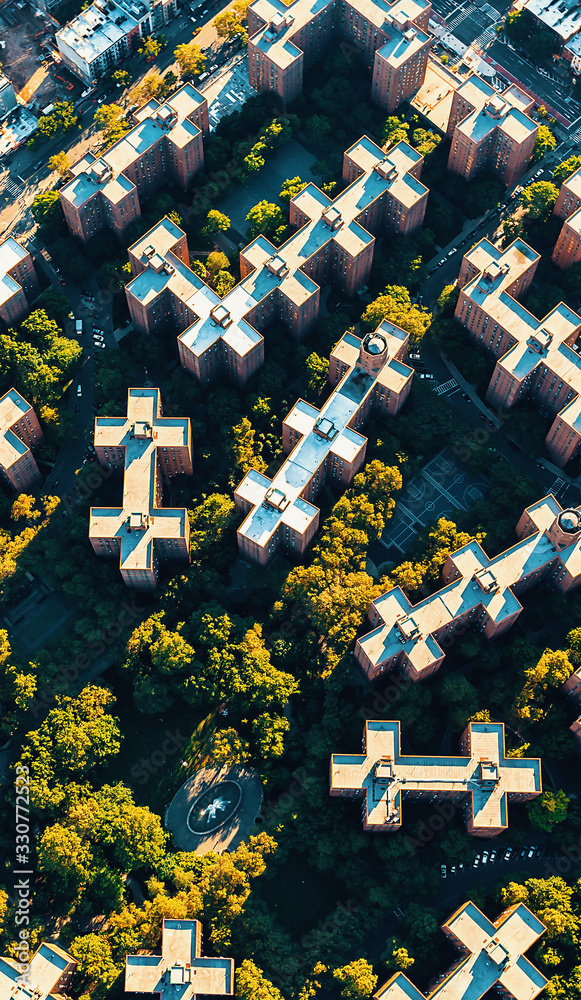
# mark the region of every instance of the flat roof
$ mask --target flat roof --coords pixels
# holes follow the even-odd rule
[[[12,387],[0,400],[0,466],[5,469],[9,468],[29,450],[28,446],[24,443],[12,429],[15,423],[31,410],[31,405]]]
[[[8,237],[0,243],[0,305],[2,305],[21,289],[21,285],[8,273],[23,260],[29,256],[29,252],[24,248],[12,237]]]
[[[165,918],[162,927],[162,955],[144,954],[126,956],[125,975],[125,992],[154,993],[173,998],[179,995],[179,1000],[192,1000],[197,995],[232,995],[234,986],[234,960],[229,958],[206,958],[200,956],[201,944],[201,928],[199,921],[186,919],[180,920]]]
[[[578,0],[525,0],[523,8],[566,41],[578,32],[581,28],[581,11]]]

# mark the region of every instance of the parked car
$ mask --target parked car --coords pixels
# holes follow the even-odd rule
[[[106,345],[103,341],[101,341],[95,340],[93,344],[94,348],[99,349],[105,349]]]
[[[422,379],[434,380],[434,375],[430,373],[426,372],[420,372],[418,375],[419,378]]]
[[[81,397],[82,395],[82,387],[79,383],[77,386],[76,393],[77,397]]]
[[[455,247],[448,252],[447,256],[450,257],[457,252],[457,248]]]
[[[506,861],[510,860],[512,854],[512,850],[514,850],[510,847],[506,849],[504,856],[502,860]]]
[[[493,850],[492,850],[490,854],[489,861],[492,865],[496,860],[497,854],[497,850],[495,849]]]
[[[484,850],[482,854],[482,862],[483,864],[487,864],[489,858],[489,854],[487,850]]]
[[[421,355],[418,353],[409,353],[408,356],[411,360],[421,360]]]
[[[440,869],[442,878],[446,878],[447,874],[447,870],[446,865],[442,864]]]
[[[528,859],[534,858],[535,854],[535,850],[536,850],[534,846],[531,846],[528,851],[527,856]]]
[[[478,867],[480,862],[480,855],[476,855],[473,861],[472,866],[474,869]]]

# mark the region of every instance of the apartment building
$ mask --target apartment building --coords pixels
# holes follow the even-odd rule
[[[553,212],[565,221],[558,238],[552,255],[552,259],[556,266],[563,270],[578,262],[581,258],[581,170],[577,170],[562,183]]]
[[[527,168],[533,151],[539,126],[528,115],[535,102],[515,85],[510,85],[500,94],[479,76],[474,73],[454,91],[447,130],[447,134],[451,141],[448,165],[450,171],[470,180],[484,170],[493,171],[507,187],[515,183]]]
[[[0,245],[0,319],[8,326],[17,323],[24,318],[33,302],[40,293],[40,285],[31,254],[12,237],[8,237]]]
[[[96,555],[118,558],[122,577],[126,585],[138,590],[152,590],[156,588],[159,560],[189,561],[189,522],[186,509],[163,508],[163,482],[179,475],[192,475],[191,428],[189,418],[163,417],[160,390],[155,388],[131,388],[128,392],[127,417],[95,417],[94,445],[98,461],[105,467],[124,469],[122,507],[91,508],[89,537]]]
[[[231,996],[234,992],[234,960],[229,958],[215,958],[201,957],[202,941],[202,924],[197,920],[164,918],[162,924],[162,942],[161,955],[127,955],[125,967],[125,993],[156,994],[163,1000],[172,1000],[178,996],[182,1000],[196,1000],[196,996]]]
[[[162,104],[153,99],[134,114],[135,127],[98,158],[89,152],[71,168],[72,178],[59,191],[65,219],[71,233],[84,242],[107,226],[120,238],[129,224],[141,217],[141,203],[162,185],[172,181],[185,191],[204,162],[203,137],[209,130],[207,101],[191,84],[187,83]]]
[[[68,986],[78,962],[67,952],[55,943],[49,942],[42,942],[34,954],[27,968],[16,960],[8,957],[0,958],[0,1000],[46,1000],[50,997],[56,1000],[63,1000],[63,992]]]
[[[209,382],[223,372],[242,386],[264,361],[264,345],[261,333],[274,319],[283,322],[295,340],[303,340],[319,315],[321,285],[331,281],[349,297],[368,281],[374,253],[376,233],[410,233],[422,226],[429,191],[419,180],[423,158],[405,142],[398,143],[387,155],[365,135],[344,154],[343,179],[348,185],[333,201],[311,182],[290,201],[290,222],[298,230],[278,249],[263,236],[256,237],[240,254],[241,282],[222,299],[190,269],[186,238],[181,229],[165,218],[128,250],[133,278],[126,287],[127,304],[135,330],[148,333],[178,332],[178,347],[181,364],[200,381]]]
[[[415,683],[435,674],[444,660],[445,650],[453,641],[456,633],[470,627],[480,631],[487,639],[499,636],[510,629],[523,609],[518,597],[539,582],[549,583],[562,594],[581,584],[581,514],[579,509],[563,509],[553,495],[549,495],[526,509],[516,527],[517,543],[492,559],[488,558],[479,543],[474,540],[451,554],[442,569],[442,588],[413,606],[400,587],[393,588],[372,602],[368,615],[373,630],[357,640],[354,653],[356,661],[369,681],[395,669]]]
[[[280,550],[298,557],[303,555],[318,528],[320,511],[312,502],[326,481],[347,487],[364,463],[367,440],[359,431],[371,412],[395,415],[400,411],[411,389],[413,371],[403,360],[410,335],[385,320],[375,331],[362,340],[347,332],[331,354],[329,378],[336,388],[320,410],[303,400],[298,401],[283,422],[283,449],[287,458],[272,480],[255,470],[250,469],[234,492],[236,508],[247,515],[237,532],[239,552],[244,558],[266,566]]]
[[[506,759],[504,725],[500,723],[470,723],[462,735],[460,743],[462,756],[401,755],[401,725],[399,721],[374,720],[364,723],[362,754],[332,754],[330,765],[330,795],[362,799],[363,828],[367,831],[395,832],[401,828],[403,821],[403,801],[408,798],[428,803],[447,801],[463,812],[468,833],[484,838],[493,838],[508,829],[508,802],[529,802],[542,792],[541,761],[537,758]]]
[[[95,1],[56,32],[55,37],[57,48],[66,67],[85,84],[91,86],[123,60],[139,48],[144,37],[151,34],[154,29],[168,23],[177,13],[177,0],[104,0]]]
[[[523,241],[517,238],[504,252],[484,238],[464,255],[458,281],[461,290],[454,315],[468,330],[473,341],[487,350],[497,359],[486,397],[490,405],[506,411],[525,397],[538,405],[542,412],[554,417],[545,444],[552,461],[562,468],[581,450],[581,364],[579,335],[581,328],[581,317],[562,302],[539,321],[517,301],[530,288],[540,256]]]
[[[31,450],[36,448],[43,438],[43,433],[34,410],[30,405],[13,387],[0,400],[0,472],[6,481],[18,492],[23,492],[40,481],[41,475]]]
[[[430,0],[396,0],[391,4],[383,0],[297,0],[289,3],[279,0],[254,0],[248,11],[249,47],[249,82],[258,91],[275,91],[285,104],[302,92],[304,72],[316,63],[333,43],[342,40],[359,50],[366,67],[372,71],[371,100],[390,113],[420,88],[424,78],[431,39],[427,32],[431,8]]]
[[[523,903],[514,905],[503,912],[496,921],[491,922],[471,900],[458,909],[440,929],[459,952],[459,958],[448,971],[439,975],[426,994],[417,989],[402,971],[395,974],[374,994],[373,1000],[477,1000],[497,993],[506,1000],[534,1000],[549,982],[526,957],[526,953],[538,940],[547,928]]]
[[[561,690],[578,706],[581,706],[581,668],[577,668],[563,685]],[[581,752],[581,715],[570,727],[571,731],[576,738],[579,751]]]
[[[7,76],[0,72],[0,118],[18,107],[15,93],[13,83]]]

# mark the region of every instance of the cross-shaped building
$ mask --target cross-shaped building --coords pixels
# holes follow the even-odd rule
[[[455,633],[472,626],[489,638],[502,634],[512,626],[522,611],[518,595],[545,579],[562,594],[581,584],[581,511],[575,508],[563,510],[554,495],[550,494],[525,510],[516,527],[518,543],[490,560],[478,542],[473,540],[448,556],[442,571],[443,587],[414,606],[399,586],[393,588],[372,602],[368,614],[373,630],[357,640],[354,653],[355,659],[369,681],[396,668],[415,682],[424,679],[437,671],[444,659],[446,646],[453,642]]]
[[[540,759],[506,759],[504,741],[504,725],[493,723],[470,723],[460,739],[464,756],[435,757],[424,755],[404,756],[400,748],[400,721],[371,720],[364,725],[364,754],[332,754],[330,768],[330,792],[332,796],[363,797],[363,825],[365,830],[394,832],[402,826],[403,799],[407,796],[429,802],[445,800],[466,806],[467,831],[475,836],[495,837],[508,827],[507,802],[527,802],[542,792]]]
[[[506,1000],[534,1000],[549,982],[526,957],[526,953],[545,931],[545,925],[522,903],[512,906],[501,914],[496,921],[491,922],[471,900],[458,909],[441,928],[449,940],[459,949],[461,956],[452,968],[439,976],[425,995],[402,973],[396,973],[374,995],[373,1000],[479,1000],[493,988]]]
[[[454,316],[469,330],[473,341],[490,352],[497,360],[486,396],[487,402],[501,410],[507,410],[521,400],[530,399],[554,416],[545,444],[552,460],[562,468],[581,450],[581,317],[564,303],[557,305],[540,321],[517,301],[528,289],[534,277],[540,255],[518,238],[504,252],[485,238],[464,255],[458,280],[460,292]]]
[[[43,941],[34,954],[27,968],[13,958],[4,957],[0,959],[0,1000],[46,1000],[50,998],[57,1000],[63,1000],[77,965],[77,960],[55,943]]]
[[[423,158],[403,140],[386,153],[365,135],[344,154],[343,179],[348,185],[333,201],[311,182],[290,201],[290,224],[298,230],[278,249],[263,236],[259,236],[240,253],[241,281],[223,299],[190,269],[186,235],[168,219],[163,220],[128,250],[133,279],[125,288],[134,329],[151,334],[177,331],[181,365],[202,382],[209,382],[223,372],[242,385],[262,365],[265,353],[261,332],[274,320],[282,321],[296,340],[302,340],[319,317],[321,285],[332,282],[350,297],[368,281],[374,254],[375,236],[387,233],[409,234],[422,226],[429,192],[419,179]]]
[[[121,507],[91,508],[89,536],[94,550],[98,555],[119,557],[121,573],[126,584],[136,589],[150,590],[156,587],[159,558],[189,560],[189,522],[186,510],[162,507],[162,477],[192,474],[191,428],[189,418],[162,416],[160,390],[155,388],[131,388],[128,392],[127,417],[96,417],[94,441],[98,461],[105,467],[124,468],[123,502]]]
[[[198,920],[164,918],[162,926],[162,955],[143,954],[126,956],[125,975],[125,992],[156,993],[163,1000],[195,1000],[196,996],[228,996],[234,993],[234,960],[229,958],[201,958],[202,926]]]
[[[347,487],[365,461],[367,439],[358,431],[372,410],[393,415],[400,411],[411,389],[413,371],[403,360],[410,335],[384,320],[376,331],[362,340],[347,332],[331,354],[329,376],[337,386],[320,410],[303,400],[298,401],[283,422],[283,448],[287,458],[272,480],[251,468],[236,489],[234,496],[237,508],[247,514],[237,533],[239,550],[245,558],[266,565],[280,549],[300,557],[309,545],[319,525],[319,509],[311,502],[327,480]]]

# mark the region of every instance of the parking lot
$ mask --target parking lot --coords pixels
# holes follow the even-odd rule
[[[212,132],[222,117],[240,109],[247,99],[256,94],[248,81],[248,57],[246,56],[234,65],[220,73],[214,73],[210,79],[199,87],[207,99],[209,108],[210,129]]]

